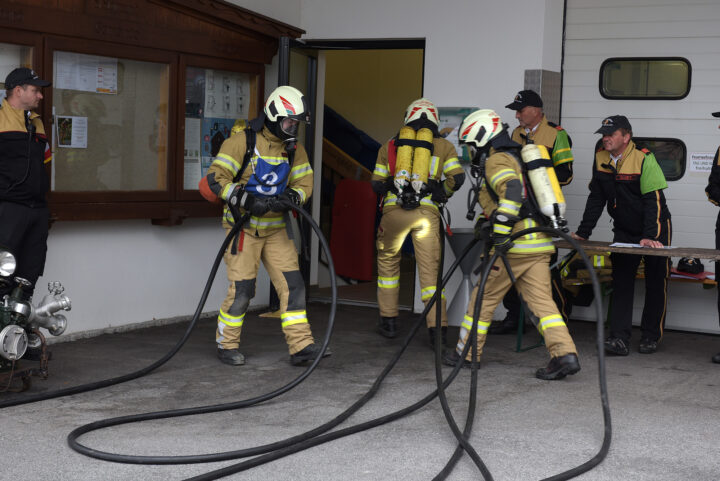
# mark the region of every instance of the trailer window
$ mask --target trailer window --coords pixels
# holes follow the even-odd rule
[[[686,160],[687,150],[685,145],[680,139],[667,138],[633,137],[632,139],[638,149],[646,149],[653,153],[664,174],[667,181],[675,181],[680,179],[684,175],[686,167]],[[595,143],[595,152],[602,148],[602,138]]]
[[[687,150],[685,145],[680,139],[665,138],[633,137],[633,140],[639,149],[646,149],[653,153],[663,172],[667,181],[675,181],[680,179],[684,174],[686,166],[686,158]]]
[[[608,99],[673,100],[681,99],[687,96],[690,90],[691,68],[688,59],[677,57],[666,58],[611,58],[606,60],[601,64],[599,86],[601,95]]]

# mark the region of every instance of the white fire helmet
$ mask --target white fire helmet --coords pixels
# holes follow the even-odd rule
[[[302,122],[309,123],[310,120],[305,97],[298,89],[288,86],[279,86],[267,98],[264,108],[264,112],[268,121],[276,127],[273,133],[282,137],[294,137],[297,133],[297,122]],[[291,119],[296,122],[283,121],[286,119]]]
[[[406,110],[404,122],[406,125],[415,120],[422,118],[424,113],[425,118],[426,118],[437,126],[439,126],[439,115],[437,109],[433,103],[423,97],[411,103]]]
[[[504,128],[501,119],[497,113],[489,109],[477,110],[469,114],[462,122],[458,132],[458,138],[460,144],[467,144],[479,148],[483,147],[493,138],[500,134]]]

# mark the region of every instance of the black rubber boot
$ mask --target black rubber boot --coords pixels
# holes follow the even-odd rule
[[[300,351],[290,356],[290,363],[294,366],[302,365],[304,363],[315,360],[319,354],[321,350],[321,346],[314,343],[307,346]],[[332,355],[332,353],[328,347],[323,354],[323,358]]]
[[[562,379],[568,375],[572,375],[580,371],[580,367],[577,355],[572,353],[561,356],[552,358],[546,367],[538,369],[536,372],[536,377],[543,380],[558,380]]]
[[[460,358],[460,356],[454,348],[452,351],[443,351],[441,361],[445,365],[453,367],[461,363],[463,368],[471,368],[472,364],[471,361],[466,360]],[[480,363],[478,360],[477,364],[477,368],[480,369]]]
[[[387,338],[395,338],[397,335],[396,325],[397,317],[381,317],[378,324],[378,332],[383,336]]]
[[[517,332],[518,326],[518,319],[519,315],[512,314],[508,314],[505,319],[499,322],[493,322],[489,328],[488,333],[496,335],[501,334],[513,334]],[[526,326],[524,322],[522,328],[524,334],[526,330]]]
[[[225,364],[236,366],[245,364],[245,358],[243,354],[237,348],[233,349],[227,349],[217,348],[217,354],[218,358]]]
[[[435,345],[435,340],[436,328],[429,327],[428,330],[429,345],[433,350]],[[447,343],[447,326],[441,326],[441,345],[446,347]]]

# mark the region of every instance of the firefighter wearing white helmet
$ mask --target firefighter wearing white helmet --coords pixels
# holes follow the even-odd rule
[[[549,260],[555,250],[550,236],[544,233],[532,233],[510,241],[512,233],[538,225],[538,216],[523,192],[532,187],[523,171],[519,144],[511,140],[501,119],[493,110],[478,110],[468,115],[463,121],[458,132],[460,143],[468,146],[473,154],[473,162],[479,166],[483,183],[477,199],[484,211],[477,223],[492,222],[492,233],[488,242],[492,241],[494,250],[501,250],[506,257],[516,279],[516,288],[531,310],[539,319],[538,329],[543,336],[551,357],[547,366],[536,371],[536,377],[546,380],[561,379],[580,370],[576,347],[552,297],[550,277]],[[493,313],[512,283],[502,260],[498,258],[486,282],[481,311],[477,328],[477,355],[479,360]],[[470,364],[472,348],[468,352],[468,357],[463,360],[460,355],[469,339],[478,287],[472,293],[455,350],[443,354],[443,362],[449,365]]]
[[[201,194],[210,200],[219,199],[226,203],[223,219],[223,225],[227,234],[235,222],[228,204],[237,206],[242,214],[248,212],[251,216],[225,254],[229,284],[227,295],[219,310],[216,337],[218,358],[225,364],[242,365],[246,360],[239,350],[240,336],[249,302],[255,294],[256,277],[261,258],[278,294],[281,312],[281,325],[289,350],[291,364],[299,365],[316,358],[320,350],[312,335],[306,312],[304,280],[299,270],[298,259],[294,243],[287,234],[286,225],[289,221],[287,203],[303,205],[312,194],[313,174],[305,148],[297,142],[299,122],[309,122],[309,116],[305,98],[302,93],[293,87],[281,86],[274,90],[266,100],[263,115],[249,122],[250,127],[233,135],[224,141],[206,176],[200,183]]]
[[[372,178],[373,189],[382,199],[382,216],[377,235],[378,267],[378,285],[377,294],[380,313],[378,328],[381,335],[392,339],[397,333],[398,300],[399,296],[401,248],[408,234],[412,237],[419,276],[422,301],[427,304],[436,291],[437,276],[440,263],[440,228],[441,209],[455,191],[459,189],[464,180],[464,172],[458,160],[455,147],[438,133],[439,117],[436,106],[424,97],[411,103],[405,112],[404,125],[396,136],[389,140],[380,148]],[[432,308],[427,316],[427,324],[431,345],[436,334],[436,309]],[[447,330],[446,298],[442,294],[441,330],[444,344]]]

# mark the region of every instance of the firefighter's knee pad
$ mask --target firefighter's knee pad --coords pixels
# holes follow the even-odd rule
[[[288,295],[288,303],[287,310],[290,311],[305,309],[305,302],[306,298],[305,293],[305,287],[304,280],[300,271],[297,270],[293,271],[283,272],[283,275],[287,283],[289,292]]]
[[[238,316],[246,312],[249,305],[250,301],[255,295],[255,289],[256,279],[247,279],[249,280],[236,281],[234,282],[235,288],[235,296],[232,304],[227,313],[233,316]]]

